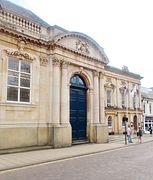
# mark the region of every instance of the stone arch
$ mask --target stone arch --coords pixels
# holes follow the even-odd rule
[[[93,87],[90,75],[84,70],[82,69],[78,70],[74,70],[69,72],[68,75],[68,81],[70,82],[71,77],[73,77],[75,75],[80,75],[84,80],[88,89],[92,89]]]
[[[78,75],[85,81],[87,89],[86,93],[86,97],[87,105],[86,104],[87,112],[87,125],[86,129],[87,128],[86,132],[87,134],[87,140],[91,141],[90,140],[90,130],[89,132],[90,127],[89,129],[90,124],[92,121],[93,120],[91,116],[92,112],[91,114],[92,109],[91,102],[92,97],[91,93],[93,90],[93,85],[91,76],[83,69],[79,70],[78,69],[74,69],[68,73],[69,89],[69,101],[70,99],[70,81],[73,76]],[[70,103],[69,105],[69,112],[70,110]]]
[[[66,46],[69,44],[65,43],[67,44],[62,44],[62,41],[66,41],[66,39],[71,38],[73,38],[75,40],[77,38],[81,40],[82,42],[82,39],[85,43],[89,44],[88,43],[94,48],[92,49],[97,49],[96,54],[100,54],[98,55],[100,56],[92,57],[96,60],[97,59],[99,61],[103,62],[104,64],[108,64],[109,62],[108,58],[105,53],[103,48],[93,39],[85,34],[77,32],[66,32],[56,36],[53,40],[53,42],[57,45],[66,49],[71,49],[72,51],[71,47],[73,46],[69,47]],[[88,55],[88,50],[85,52],[87,53],[87,57],[91,57],[89,56]],[[73,52],[77,52],[78,51],[74,49],[73,48]],[[93,55],[95,56],[95,54]]]

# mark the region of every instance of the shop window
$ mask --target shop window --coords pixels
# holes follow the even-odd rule
[[[8,73],[7,90],[7,99],[8,101],[17,102],[30,102],[30,90],[31,72],[31,64],[29,61],[14,59],[16,58],[9,58],[8,63]]]

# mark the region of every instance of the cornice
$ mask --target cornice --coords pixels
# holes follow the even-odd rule
[[[50,48],[51,46],[53,50],[53,47],[55,50],[55,47],[58,47],[62,49],[75,54],[83,57],[86,58],[92,62],[96,62],[95,61],[99,63],[104,64],[100,59],[91,57],[91,56],[85,54],[77,51],[78,50],[74,50],[66,47],[65,46],[54,43],[52,43],[51,45],[50,43]]]
[[[35,37],[33,37],[31,36],[18,31],[17,32],[17,28],[13,25],[9,23],[8,24],[4,23],[3,24],[1,20],[0,23],[0,32],[14,37],[19,38],[25,39],[25,40],[30,42],[33,43],[38,44],[36,45],[44,46],[48,47],[48,42],[44,40],[39,39]]]
[[[16,30],[15,26],[11,26],[11,28],[5,24],[3,23],[1,23],[3,21],[0,21],[0,33],[1,32],[5,34],[10,34],[8,35],[12,36],[16,38],[20,38],[23,39],[28,42],[30,42],[37,45],[38,46],[44,47],[49,50],[55,50],[56,46],[57,47],[66,51],[69,52],[73,53],[77,55],[88,59],[89,61],[94,62],[96,61],[97,63],[106,64],[100,59],[92,57],[88,54],[85,54],[79,51],[72,49],[66,47],[57,43],[58,41],[57,39],[56,41],[54,40],[50,41],[39,39],[23,33]]]

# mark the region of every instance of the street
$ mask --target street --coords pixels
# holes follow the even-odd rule
[[[91,155],[90,155],[54,162],[33,166],[28,167],[19,169],[2,172],[0,172],[0,180],[59,180],[152,180],[153,173],[152,169],[153,165],[153,142],[149,142],[114,150],[108,151]]]

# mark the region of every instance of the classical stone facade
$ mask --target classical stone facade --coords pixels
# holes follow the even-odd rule
[[[44,146],[49,145],[52,147],[63,147],[70,146],[74,143],[79,142],[88,142],[103,143],[108,142],[108,131],[118,133],[120,133],[124,130],[121,124],[123,115],[127,112],[121,103],[122,83],[126,82],[128,97],[134,85],[137,86],[138,107],[137,115],[132,104],[132,98],[128,100],[128,116],[131,123],[135,115],[141,118],[140,104],[141,94],[139,90],[141,77],[135,74],[108,66],[108,59],[102,48],[91,38],[84,34],[76,32],[70,32],[58,26],[51,26],[29,11],[8,1],[0,0],[0,87],[0,149],[7,149],[34,146]],[[112,126],[108,128],[108,119],[111,115],[112,121]],[[111,99],[110,104],[106,101],[110,98],[107,97],[109,91],[111,94]]]
[[[131,127],[135,134],[139,126],[143,125],[142,124],[142,119],[141,98],[141,85],[140,81],[142,77],[136,74],[130,73],[126,67],[123,67],[122,70],[116,69],[117,68],[107,66],[105,69],[106,71],[105,81],[104,85],[105,91],[105,118],[107,119],[108,125],[109,134],[122,134],[125,130],[125,125],[123,121],[123,117],[126,116],[128,119],[127,125],[128,123]],[[111,96],[111,100],[109,101],[108,95],[109,96]]]

